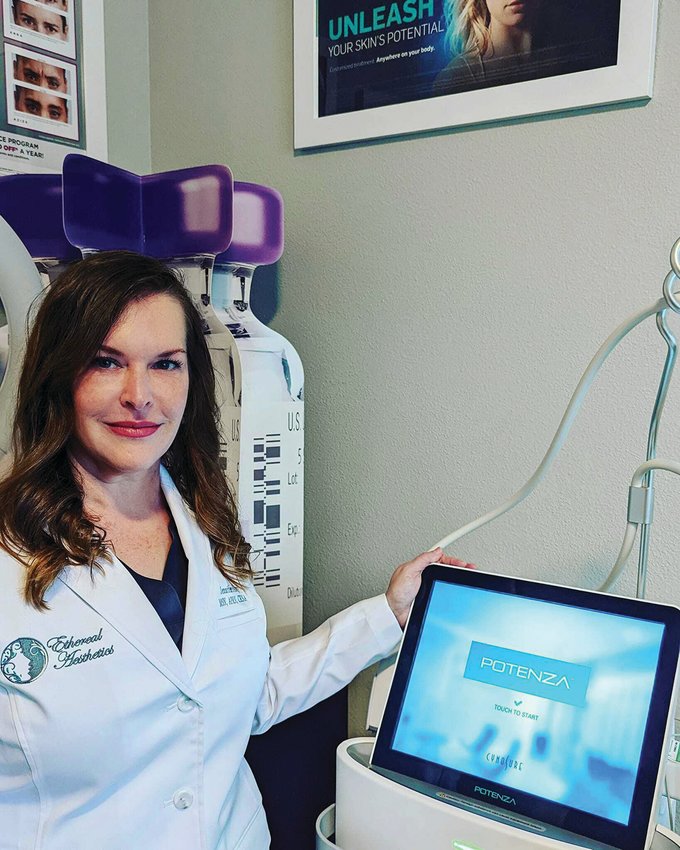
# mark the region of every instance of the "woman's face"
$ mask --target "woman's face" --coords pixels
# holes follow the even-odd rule
[[[487,7],[490,15],[492,24],[496,23],[506,27],[525,26],[529,23],[535,11],[538,4],[538,0],[486,0]]]
[[[70,449],[75,460],[98,477],[145,471],[156,467],[176,436],[186,406],[189,384],[185,322],[182,306],[170,295],[151,295],[139,301],[131,303],[109,333],[95,359],[76,380],[73,391],[74,427]]]

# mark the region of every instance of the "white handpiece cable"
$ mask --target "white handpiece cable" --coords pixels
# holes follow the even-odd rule
[[[445,537],[431,548],[445,548],[461,538],[494,520],[524,500],[544,478],[566,439],[583,401],[600,369],[610,354],[627,334],[644,320],[668,308],[668,302],[663,297],[650,306],[638,312],[626,320],[614,330],[597,351],[580,380],[573,394],[547,452],[531,478],[516,493],[500,506],[470,522]]]
[[[444,548],[499,517],[527,498],[544,478],[566,439],[583,401],[600,369],[608,357],[620,342],[639,324],[651,316],[661,314],[669,308],[680,314],[680,301],[673,291],[673,287],[680,279],[680,239],[678,239],[671,250],[671,270],[666,276],[663,286],[664,297],[634,314],[619,325],[602,344],[588,365],[573,394],[547,452],[531,478],[513,496],[496,508],[461,527],[440,540],[431,549]],[[629,514],[629,518],[619,555],[608,577],[599,589],[607,590],[618,577],[630,554],[635,540],[638,523]],[[680,474],[680,463],[655,459],[642,464],[634,473],[631,488],[640,486],[645,474],[653,470],[660,469]]]

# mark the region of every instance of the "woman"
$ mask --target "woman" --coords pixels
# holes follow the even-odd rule
[[[438,75],[435,85],[437,93],[504,82],[514,82],[517,75],[530,60],[535,47],[534,38],[539,0],[444,0],[447,23],[447,41],[453,57],[452,62]]]
[[[447,94],[557,76],[617,64],[619,1],[603,0],[596,4],[583,0],[574,0],[568,5],[564,2],[547,3],[542,0],[444,0],[447,23],[447,42],[453,59],[435,79],[433,94]]]
[[[243,755],[250,736],[330,695],[396,645],[424,567],[433,560],[462,565],[435,550],[396,568],[386,595],[358,603],[306,636],[271,648],[266,643],[263,607],[252,586],[247,545],[241,535],[234,502],[218,462],[218,435],[213,373],[199,317],[179,279],[158,261],[125,252],[109,252],[75,263],[47,290],[30,333],[18,395],[11,471],[0,484],[0,560],[4,588],[0,607],[0,848],[121,850],[127,848],[264,850],[270,841],[259,793]]]

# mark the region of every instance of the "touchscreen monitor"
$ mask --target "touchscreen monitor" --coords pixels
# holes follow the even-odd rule
[[[675,607],[437,565],[428,567],[410,617],[371,765],[503,810],[508,810],[617,848],[643,850],[653,811],[676,676],[680,635],[680,612]]]

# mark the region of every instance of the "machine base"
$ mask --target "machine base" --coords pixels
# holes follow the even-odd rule
[[[373,742],[372,738],[344,741],[337,751],[337,802],[319,815],[316,825],[316,850],[412,850],[425,847],[429,850],[542,850],[572,850],[576,847],[603,848],[602,844],[588,844],[585,839],[571,841],[539,834],[447,805],[396,783],[368,769],[367,765]],[[679,850],[680,836],[658,825],[649,850]]]

